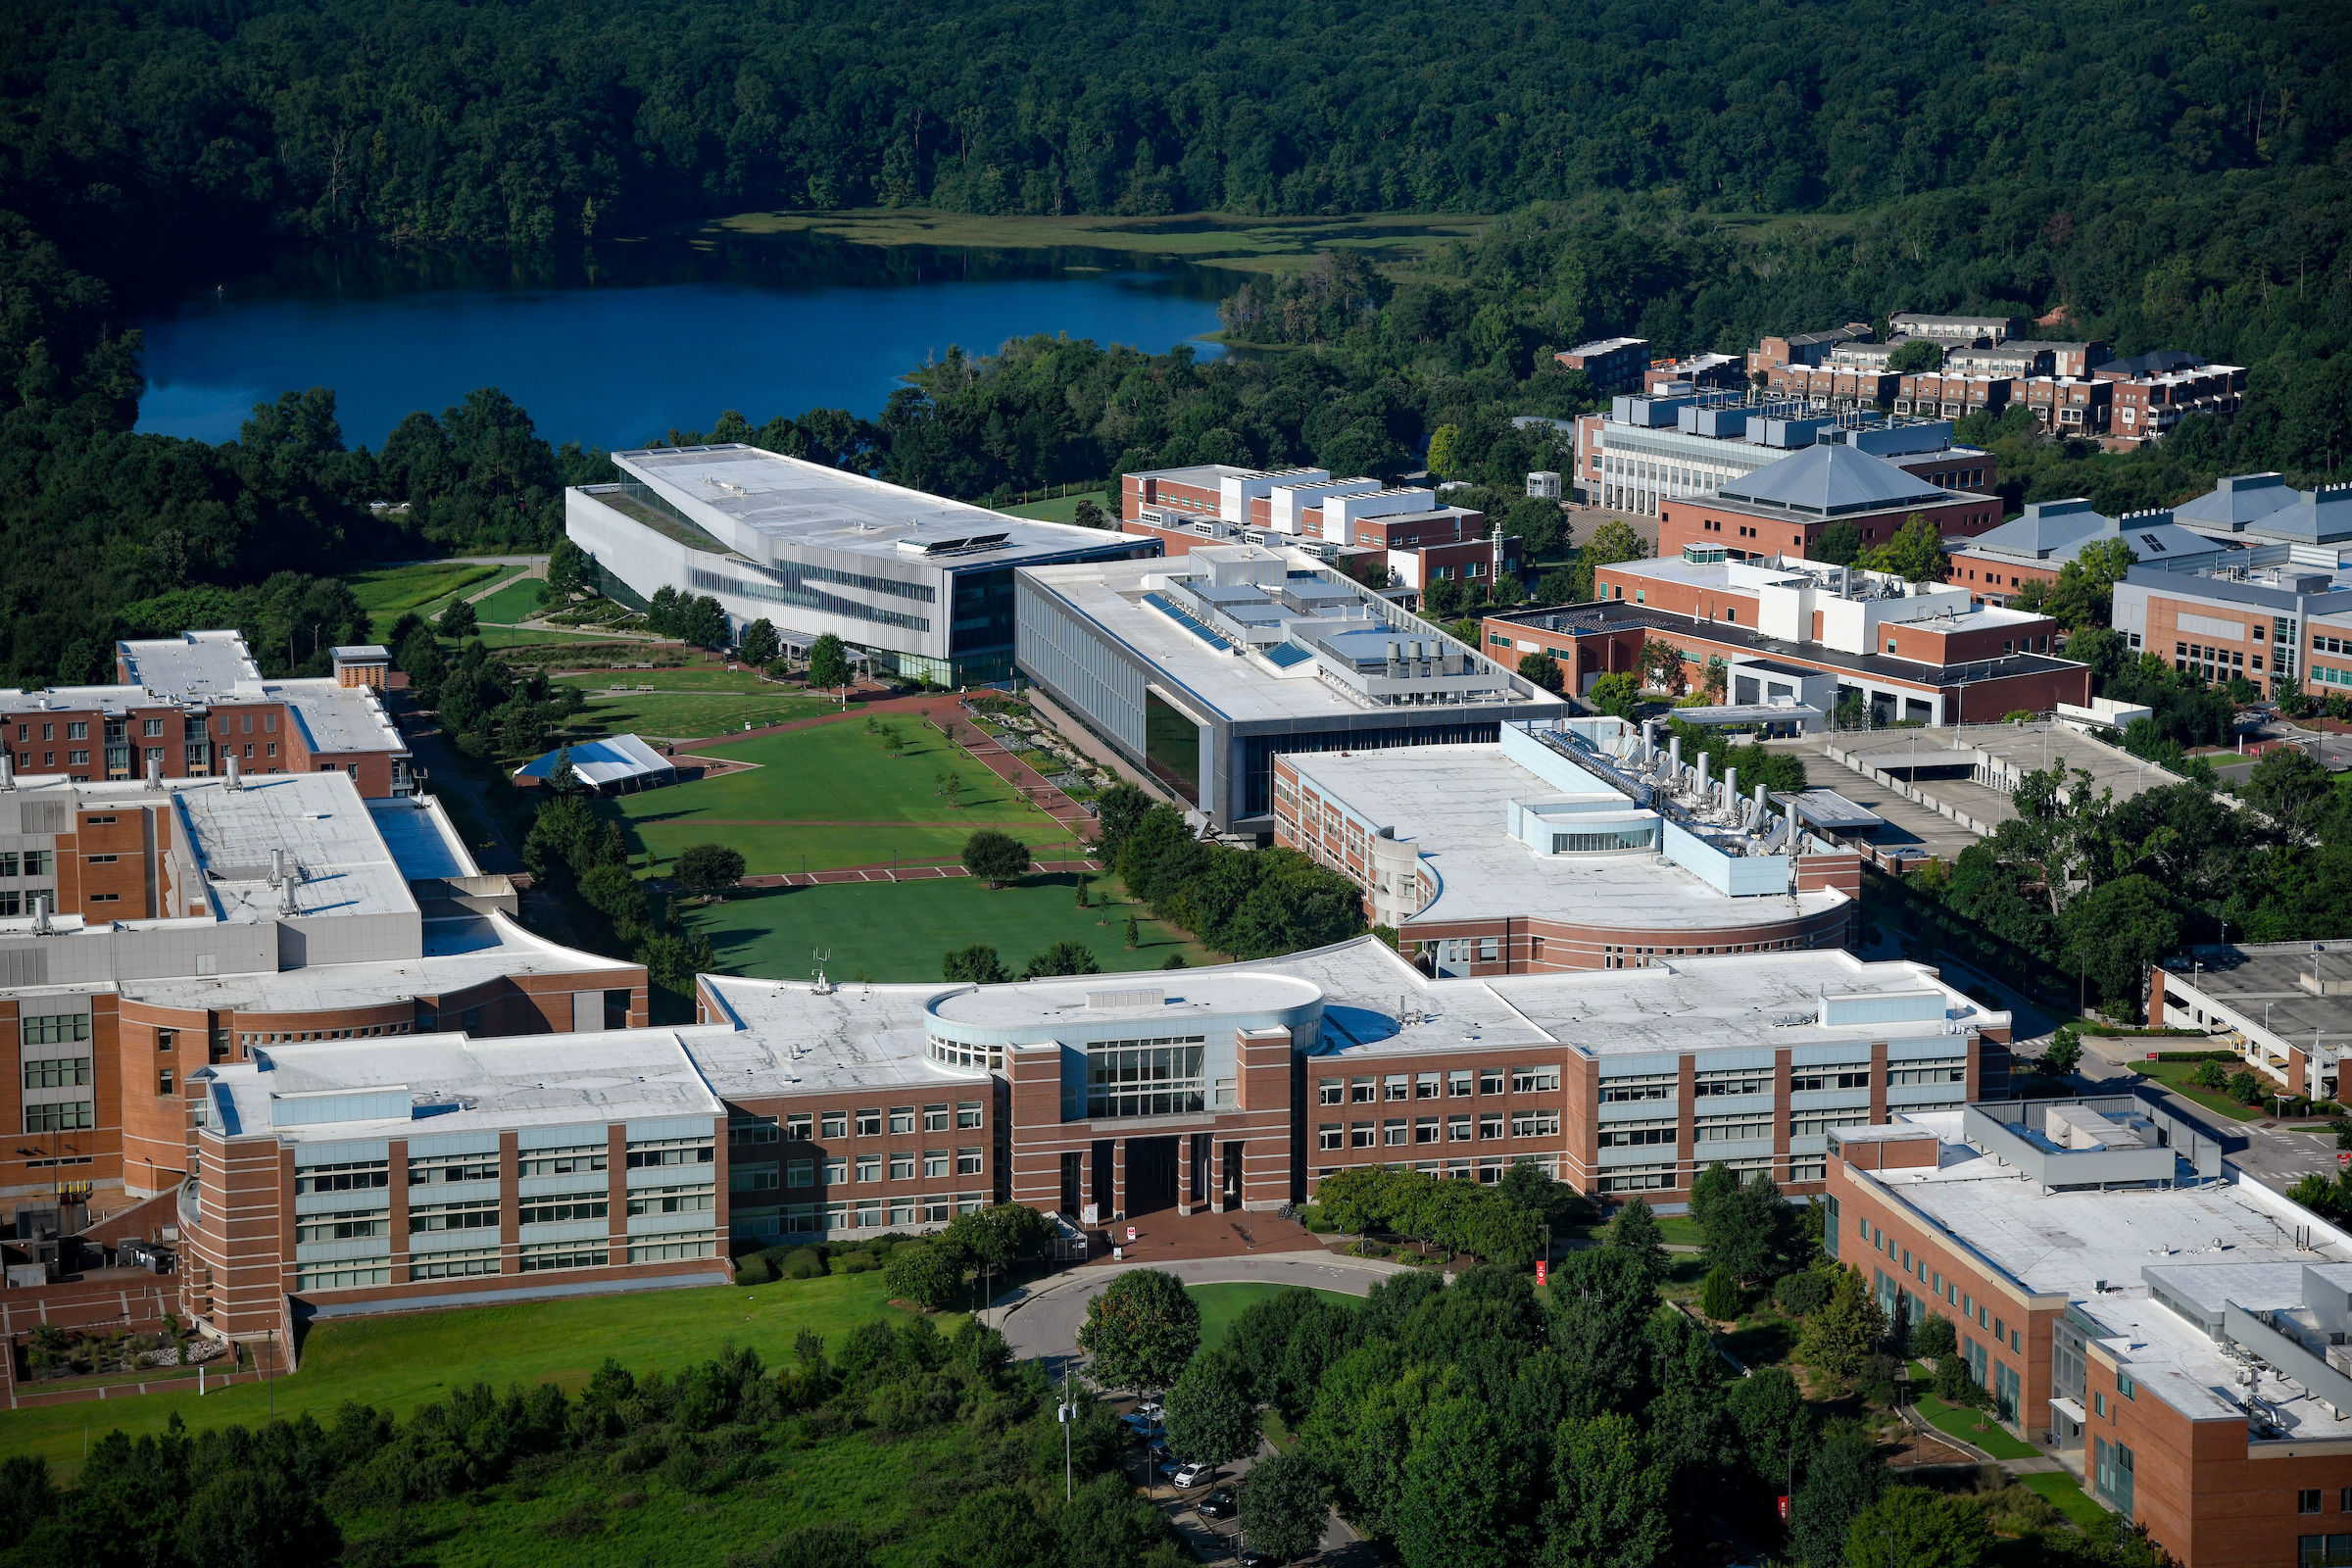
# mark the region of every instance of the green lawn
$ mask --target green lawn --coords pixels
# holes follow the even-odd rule
[[[2265,1108],[2243,1105],[2219,1093],[2195,1087],[2190,1080],[2202,1063],[2150,1061],[2141,1060],[2132,1064],[2134,1071],[2156,1079],[2177,1093],[2202,1106],[2233,1120],[2251,1121],[2269,1113]],[[2224,1064],[2226,1072],[2238,1070]]]
[[[1085,491],[1030,503],[1003,506],[999,510],[1011,515],[1061,523],[1073,523],[1076,507],[1083,500],[1091,500],[1107,513],[1116,511],[1107,490]]]
[[[833,710],[834,705],[821,696],[770,685],[764,693],[692,692],[632,693],[612,697],[592,697],[580,718],[600,734],[635,733],[648,738],[682,739],[710,737],[816,715]]]
[[[780,685],[747,669],[730,671],[718,663],[684,667],[613,670],[610,673],[572,674],[557,677],[556,684],[576,686],[592,697],[603,695],[613,685],[650,686],[661,692],[716,693],[728,692],[768,694],[801,692],[802,688]]]
[[[617,642],[602,632],[578,633],[535,628],[502,627],[492,626],[475,633],[487,648],[497,649],[560,643],[600,643],[610,648],[637,651],[649,645],[639,643]]]
[[[894,856],[911,862],[953,861],[977,827],[997,826],[1035,846],[1068,840],[1070,831],[1028,803],[978,761],[930,727],[904,716],[895,721],[906,748],[894,759],[856,717],[718,748],[711,754],[760,764],[752,769],[620,799],[604,808],[618,814],[631,836],[630,851],[669,858],[691,844],[721,840],[742,852],[751,874],[796,872],[810,869],[889,863]],[[964,785],[956,808],[937,790],[937,774],[954,771]],[[668,701],[685,704],[704,700],[682,696]]]
[[[2113,1529],[2113,1516],[2090,1498],[2070,1473],[2043,1473],[2018,1477],[2018,1481],[2055,1507],[2085,1532]]]
[[[720,903],[682,909],[683,923],[710,935],[721,972],[778,979],[808,979],[817,947],[831,952],[826,973],[834,980],[869,979],[883,983],[938,981],[945,955],[980,941],[996,947],[1002,961],[1017,973],[1033,956],[1058,940],[1086,943],[1104,971],[1158,969],[1170,955],[1180,954],[1194,966],[1221,962],[1179,930],[1152,919],[1143,906],[1121,903],[1106,908],[1078,908],[1070,876],[1051,873],[994,892],[970,879],[739,891]],[[1142,944],[1132,953],[1124,948],[1124,923],[1131,912],[1139,917]]]
[[[804,1326],[834,1338],[869,1316],[888,1311],[879,1271],[745,1288],[707,1287],[393,1315],[322,1324],[310,1331],[297,1374],[274,1384],[275,1410],[280,1417],[309,1412],[323,1421],[347,1397],[401,1414],[477,1379],[501,1388],[515,1382],[555,1381],[575,1392],[608,1354],[636,1370],[674,1369],[711,1355],[728,1344],[753,1346],[771,1366],[789,1362],[793,1338]],[[161,1430],[173,1412],[195,1429],[267,1420],[271,1390],[256,1383],[209,1393],[157,1395],[12,1411],[0,1425],[0,1457],[36,1452],[68,1474],[79,1468],[85,1425],[95,1434],[119,1427],[133,1436]],[[943,1314],[942,1328],[952,1332],[956,1319]]]
[[[526,578],[509,583],[474,605],[479,620],[489,623],[514,623],[521,621],[545,607],[549,599],[545,579]]]
[[[1990,1413],[1953,1407],[1924,1390],[1923,1372],[1915,1363],[1913,1371],[1916,1409],[1937,1430],[1984,1450],[1996,1459],[2039,1457],[2040,1451],[2001,1427]]]
[[[1200,1309],[1200,1347],[1210,1350],[1222,1345],[1237,1318],[1250,1306],[1278,1296],[1286,1287],[1265,1283],[1231,1283],[1189,1286],[1185,1289]],[[1362,1298],[1336,1292],[1317,1291],[1313,1294],[1344,1305],[1354,1306]]]
[[[360,604],[370,614],[371,636],[379,640],[388,636],[393,623],[404,613],[413,611],[431,617],[459,593],[471,591],[504,574],[519,573],[521,566],[503,566],[478,563],[436,561],[374,568],[343,575]]]

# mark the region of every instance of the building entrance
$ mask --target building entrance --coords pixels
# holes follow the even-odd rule
[[[1126,1209],[1130,1217],[1177,1205],[1180,1171],[1179,1139],[1175,1137],[1126,1139]]]

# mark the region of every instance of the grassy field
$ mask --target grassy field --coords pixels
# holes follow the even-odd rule
[[[545,579],[526,578],[510,582],[477,603],[474,608],[482,622],[508,624],[520,622],[546,606],[549,598]]]
[[[998,509],[1011,515],[1062,523],[1073,523],[1076,507],[1081,501],[1091,500],[1107,512],[1112,510],[1111,498],[1106,491],[1098,490],[1073,494],[1031,503],[1005,506]]]
[[[403,613],[413,611],[431,617],[456,597],[499,578],[518,573],[523,567],[437,560],[373,568],[344,575],[356,598],[370,616],[371,636],[379,640],[388,636],[392,625]]]
[[[636,692],[614,697],[592,696],[581,717],[602,734],[636,733],[644,737],[673,739],[706,738],[810,716],[832,710],[835,705],[822,696],[770,684],[763,693],[693,692]]]
[[[2019,1482],[2050,1503],[2085,1532],[2112,1530],[2114,1517],[2089,1497],[2071,1474],[2043,1473],[2018,1477]]]
[[[802,688],[780,685],[749,670],[730,670],[715,664],[702,666],[620,670],[605,673],[564,675],[556,678],[556,684],[576,686],[592,697],[603,695],[616,684],[632,687],[649,686],[660,692],[710,693],[727,692],[767,694],[798,693]]]
[[[1212,1349],[1222,1345],[1237,1318],[1251,1305],[1279,1295],[1286,1288],[1268,1283],[1229,1283],[1187,1287],[1187,1292],[1200,1308],[1200,1345],[1203,1349]],[[1351,1306],[1362,1298],[1335,1292],[1315,1291],[1317,1295],[1331,1301]]]
[[[637,1370],[671,1369],[708,1357],[728,1344],[752,1346],[771,1366],[789,1362],[793,1338],[804,1326],[833,1338],[875,1313],[901,1314],[886,1304],[879,1271],[752,1287],[708,1287],[405,1314],[321,1324],[309,1332],[298,1374],[275,1383],[273,1399],[279,1417],[309,1412],[324,1422],[345,1398],[401,1414],[475,1380],[496,1386],[553,1380],[575,1392],[607,1354]],[[208,1394],[167,1394],[13,1411],[0,1424],[0,1457],[35,1452],[69,1475],[79,1467],[85,1426],[96,1435],[118,1427],[133,1436],[160,1431],[173,1412],[192,1428],[262,1423],[270,1409],[271,1390],[256,1383]],[[952,1332],[957,1318],[942,1315],[942,1329]]]
[[[895,721],[906,747],[896,759],[854,717],[839,722],[744,741],[711,754],[760,764],[754,769],[621,799],[605,808],[618,812],[632,837],[631,850],[668,858],[690,844],[721,839],[743,853],[749,873],[778,873],[808,869],[887,863],[894,855],[911,861],[953,861],[973,830],[995,825],[1034,845],[1066,840],[1071,834],[936,730],[905,716]],[[934,781],[951,770],[963,782],[958,805],[952,808]],[[706,701],[680,695],[672,705]],[[711,698],[714,705],[741,701]]]
[[[1089,248],[1249,271],[1280,273],[1299,271],[1322,250],[1358,249],[1396,272],[1416,271],[1448,243],[1475,235],[1490,220],[1459,215],[1364,214],[1338,218],[1266,218],[1214,214],[1128,217],[1098,215],[1067,217],[992,216],[889,209],[814,213],[767,212],[734,215],[711,226],[742,234],[820,233],[858,244],[1015,250]]]
[[[2222,1094],[2193,1086],[2192,1077],[2202,1063],[2183,1062],[2140,1061],[2132,1064],[2135,1072],[2158,1080],[2177,1093],[2200,1105],[2231,1120],[2250,1121],[2269,1114],[2265,1108],[2241,1104]],[[2237,1070],[2224,1063],[2226,1073]]]
[[[1078,908],[1069,875],[1049,873],[995,892],[972,880],[856,884],[738,892],[721,903],[681,910],[683,925],[708,933],[723,972],[778,979],[807,979],[818,947],[831,952],[826,973],[835,980],[870,979],[880,983],[939,981],[945,955],[980,941],[996,947],[1002,961],[1017,973],[1032,956],[1059,940],[1086,943],[1104,971],[1157,970],[1171,955],[1181,954],[1192,966],[1222,962],[1177,928],[1152,920],[1142,906],[1118,903],[1106,908]],[[1141,945],[1133,952],[1124,949],[1124,923],[1131,913],[1138,917]],[[1107,877],[1094,884],[1097,893],[1117,888]]]
[[[1926,1391],[1934,1379],[1923,1363],[1913,1362],[1912,1373],[1915,1408],[1937,1430],[1987,1452],[1996,1459],[2019,1459],[2039,1457],[2040,1451],[2001,1427],[1991,1413],[1951,1406]]]

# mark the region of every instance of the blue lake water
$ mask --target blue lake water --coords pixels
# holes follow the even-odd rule
[[[707,430],[730,408],[754,421],[826,406],[875,416],[903,373],[954,345],[984,354],[1009,338],[1045,330],[1160,352],[1190,340],[1204,359],[1219,351],[1198,337],[1216,328],[1216,302],[1239,283],[1233,274],[1097,252],[960,253],[760,238],[714,244],[664,239],[600,247],[596,255],[531,264],[447,258],[289,256],[267,272],[223,281],[147,318],[140,429],[212,441],[231,439],[253,406],[291,388],[332,387],[346,442],[373,447],[411,411],[440,412],[476,387],[499,386],[523,406],[549,440],[611,448],[635,446],[674,428]]]

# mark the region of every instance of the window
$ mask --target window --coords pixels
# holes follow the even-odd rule
[[[1948,1056],[1938,1061],[1906,1061],[1901,1066],[1886,1068],[1886,1087],[1892,1089],[1925,1084],[1958,1084],[1968,1082],[1968,1059],[1962,1056]]]
[[[1203,1075],[1204,1036],[1103,1042],[1086,1047],[1089,1119],[1200,1113],[1207,1106]]]
[[[498,1153],[494,1152],[440,1156],[412,1156],[408,1163],[408,1182],[413,1186],[499,1179],[501,1162]]]
[[[806,1188],[814,1185],[814,1161],[806,1159],[786,1162],[786,1185],[791,1188]]]
[[[730,1193],[753,1193],[774,1191],[780,1186],[780,1174],[777,1166],[772,1164],[760,1165],[737,1164],[730,1167],[729,1187]]]
[[[1501,1113],[1483,1114],[1479,1118],[1479,1137],[1483,1140],[1499,1139],[1504,1136],[1505,1118]]]
[[[500,1272],[499,1249],[490,1248],[419,1254],[411,1258],[409,1270],[412,1281],[442,1278],[496,1274]]]
[[[1323,1123],[1318,1125],[1318,1149],[1324,1151],[1334,1151],[1344,1147],[1344,1127],[1337,1123]]]
[[[2322,1489],[2300,1489],[2297,1493],[2297,1513],[2302,1514],[2316,1514],[2323,1511]]]
[[[1405,1145],[1407,1141],[1407,1122],[1400,1118],[1385,1120],[1382,1125],[1382,1141],[1385,1146],[1396,1147]]]
[[[1479,1093],[1483,1096],[1503,1094],[1505,1084],[1505,1072],[1501,1069],[1481,1069],[1479,1076]]]
[[[632,1141],[627,1145],[626,1165],[631,1169],[714,1163],[714,1142],[707,1137],[678,1139]]]
[[[950,1129],[949,1106],[944,1103],[934,1103],[923,1106],[923,1132],[943,1132]]]
[[[24,1089],[40,1089],[89,1085],[92,1081],[93,1058],[88,1057],[27,1060],[23,1063]]]
[[[1447,1094],[1449,1098],[1469,1098],[1473,1092],[1473,1074],[1467,1070],[1453,1070],[1447,1074]]]
[[[1749,1095],[1769,1093],[1772,1089],[1773,1068],[1765,1067],[1727,1069],[1711,1069],[1693,1074],[1693,1095],[1697,1098]]]
[[[1838,1067],[1816,1067],[1797,1070],[1792,1076],[1790,1085],[1792,1094],[1832,1089],[1867,1089],[1870,1085],[1870,1070],[1865,1064],[1850,1068]]]
[[[1511,1117],[1511,1135],[1516,1138],[1554,1136],[1559,1132],[1560,1121],[1557,1112],[1520,1112]]]
[[[1693,1134],[1695,1142],[1767,1140],[1773,1137],[1773,1116],[1768,1112],[1759,1114],[1698,1117],[1694,1123]]]
[[[1351,1122],[1349,1126],[1349,1147],[1359,1149],[1370,1148],[1374,1146],[1375,1125],[1370,1122]]]
[[[387,1209],[370,1209],[300,1215],[296,1227],[297,1244],[352,1240],[390,1236],[390,1217]]]
[[[1440,1141],[1439,1119],[1435,1117],[1423,1117],[1414,1120],[1413,1141],[1416,1144],[1434,1144]]]
[[[302,1194],[368,1190],[389,1187],[389,1159],[369,1162],[353,1162],[298,1168],[296,1172],[296,1194]]]
[[[950,1154],[944,1151],[925,1151],[922,1155],[923,1175],[927,1178],[944,1178],[950,1174]]]
[[[158,1093],[167,1096],[173,1093],[173,1072],[170,1069],[164,1069],[159,1072]]]
[[[858,1154],[856,1163],[856,1180],[860,1183],[881,1181],[883,1169],[883,1157],[879,1154]]]
[[[602,1192],[587,1192],[574,1194],[542,1196],[524,1200],[519,1209],[518,1222],[524,1225],[566,1222],[604,1218],[609,1216],[609,1194]],[[770,1183],[772,1187],[772,1167],[768,1167]]]
[[[879,1107],[858,1109],[856,1113],[857,1135],[862,1137],[880,1136],[883,1129],[883,1113]]]
[[[627,1214],[632,1217],[656,1214],[710,1211],[714,1209],[715,1198],[712,1184],[690,1188],[650,1190],[630,1194],[627,1202]]]
[[[2323,1536],[2305,1536],[2298,1538],[2298,1568],[2352,1568],[2352,1533]],[[2352,1501],[2352,1490],[2347,1491],[2347,1499]]]
[[[823,1185],[832,1186],[847,1184],[849,1167],[846,1156],[832,1156],[822,1160],[820,1164],[819,1180]]]
[[[730,1147],[768,1144],[780,1141],[781,1131],[774,1117],[753,1117],[755,1118],[730,1120],[729,1139]]]
[[[500,1224],[500,1199],[492,1198],[422,1206],[411,1204],[408,1227],[410,1234],[467,1229],[496,1229]]]
[[[67,1014],[26,1016],[20,1020],[20,1038],[23,1045],[26,1046],[87,1041],[90,1037],[90,1015],[84,1011]]]
[[[1414,1085],[1414,1098],[1419,1099],[1439,1098],[1440,1090],[1440,1075],[1436,1072],[1425,1072],[1417,1075]]]
[[[1407,1100],[1410,1095],[1410,1075],[1399,1073],[1386,1075],[1383,1082],[1383,1100],[1396,1102]]]
[[[609,1150],[607,1146],[583,1145],[523,1151],[518,1153],[517,1167],[519,1176],[570,1175],[606,1171],[609,1164]]]
[[[982,1173],[982,1152],[976,1148],[961,1148],[956,1151],[956,1175],[976,1176]]]
[[[1515,1094],[1558,1092],[1560,1076],[1555,1068],[1519,1068],[1512,1071],[1511,1092]]]
[[[1345,1102],[1346,1093],[1344,1080],[1329,1078],[1318,1080],[1318,1102],[1325,1105],[1339,1104]]]
[[[522,1246],[518,1259],[520,1271],[526,1272],[599,1266],[606,1266],[608,1259],[608,1246],[602,1239],[594,1242],[568,1242]]]
[[[1348,1100],[1350,1103],[1366,1103],[1374,1102],[1377,1097],[1377,1081],[1369,1076],[1349,1079]]]
[[[1599,1148],[1615,1148],[1652,1146],[1675,1146],[1678,1142],[1678,1129],[1674,1123],[1604,1125],[1599,1132],[1598,1143]]]
[[[1671,1100],[1679,1083],[1679,1074],[1665,1073],[1601,1079],[1599,1098],[1603,1103]]]
[[[848,1136],[848,1116],[846,1112],[832,1111],[821,1115],[821,1136],[826,1140],[840,1139]]]

